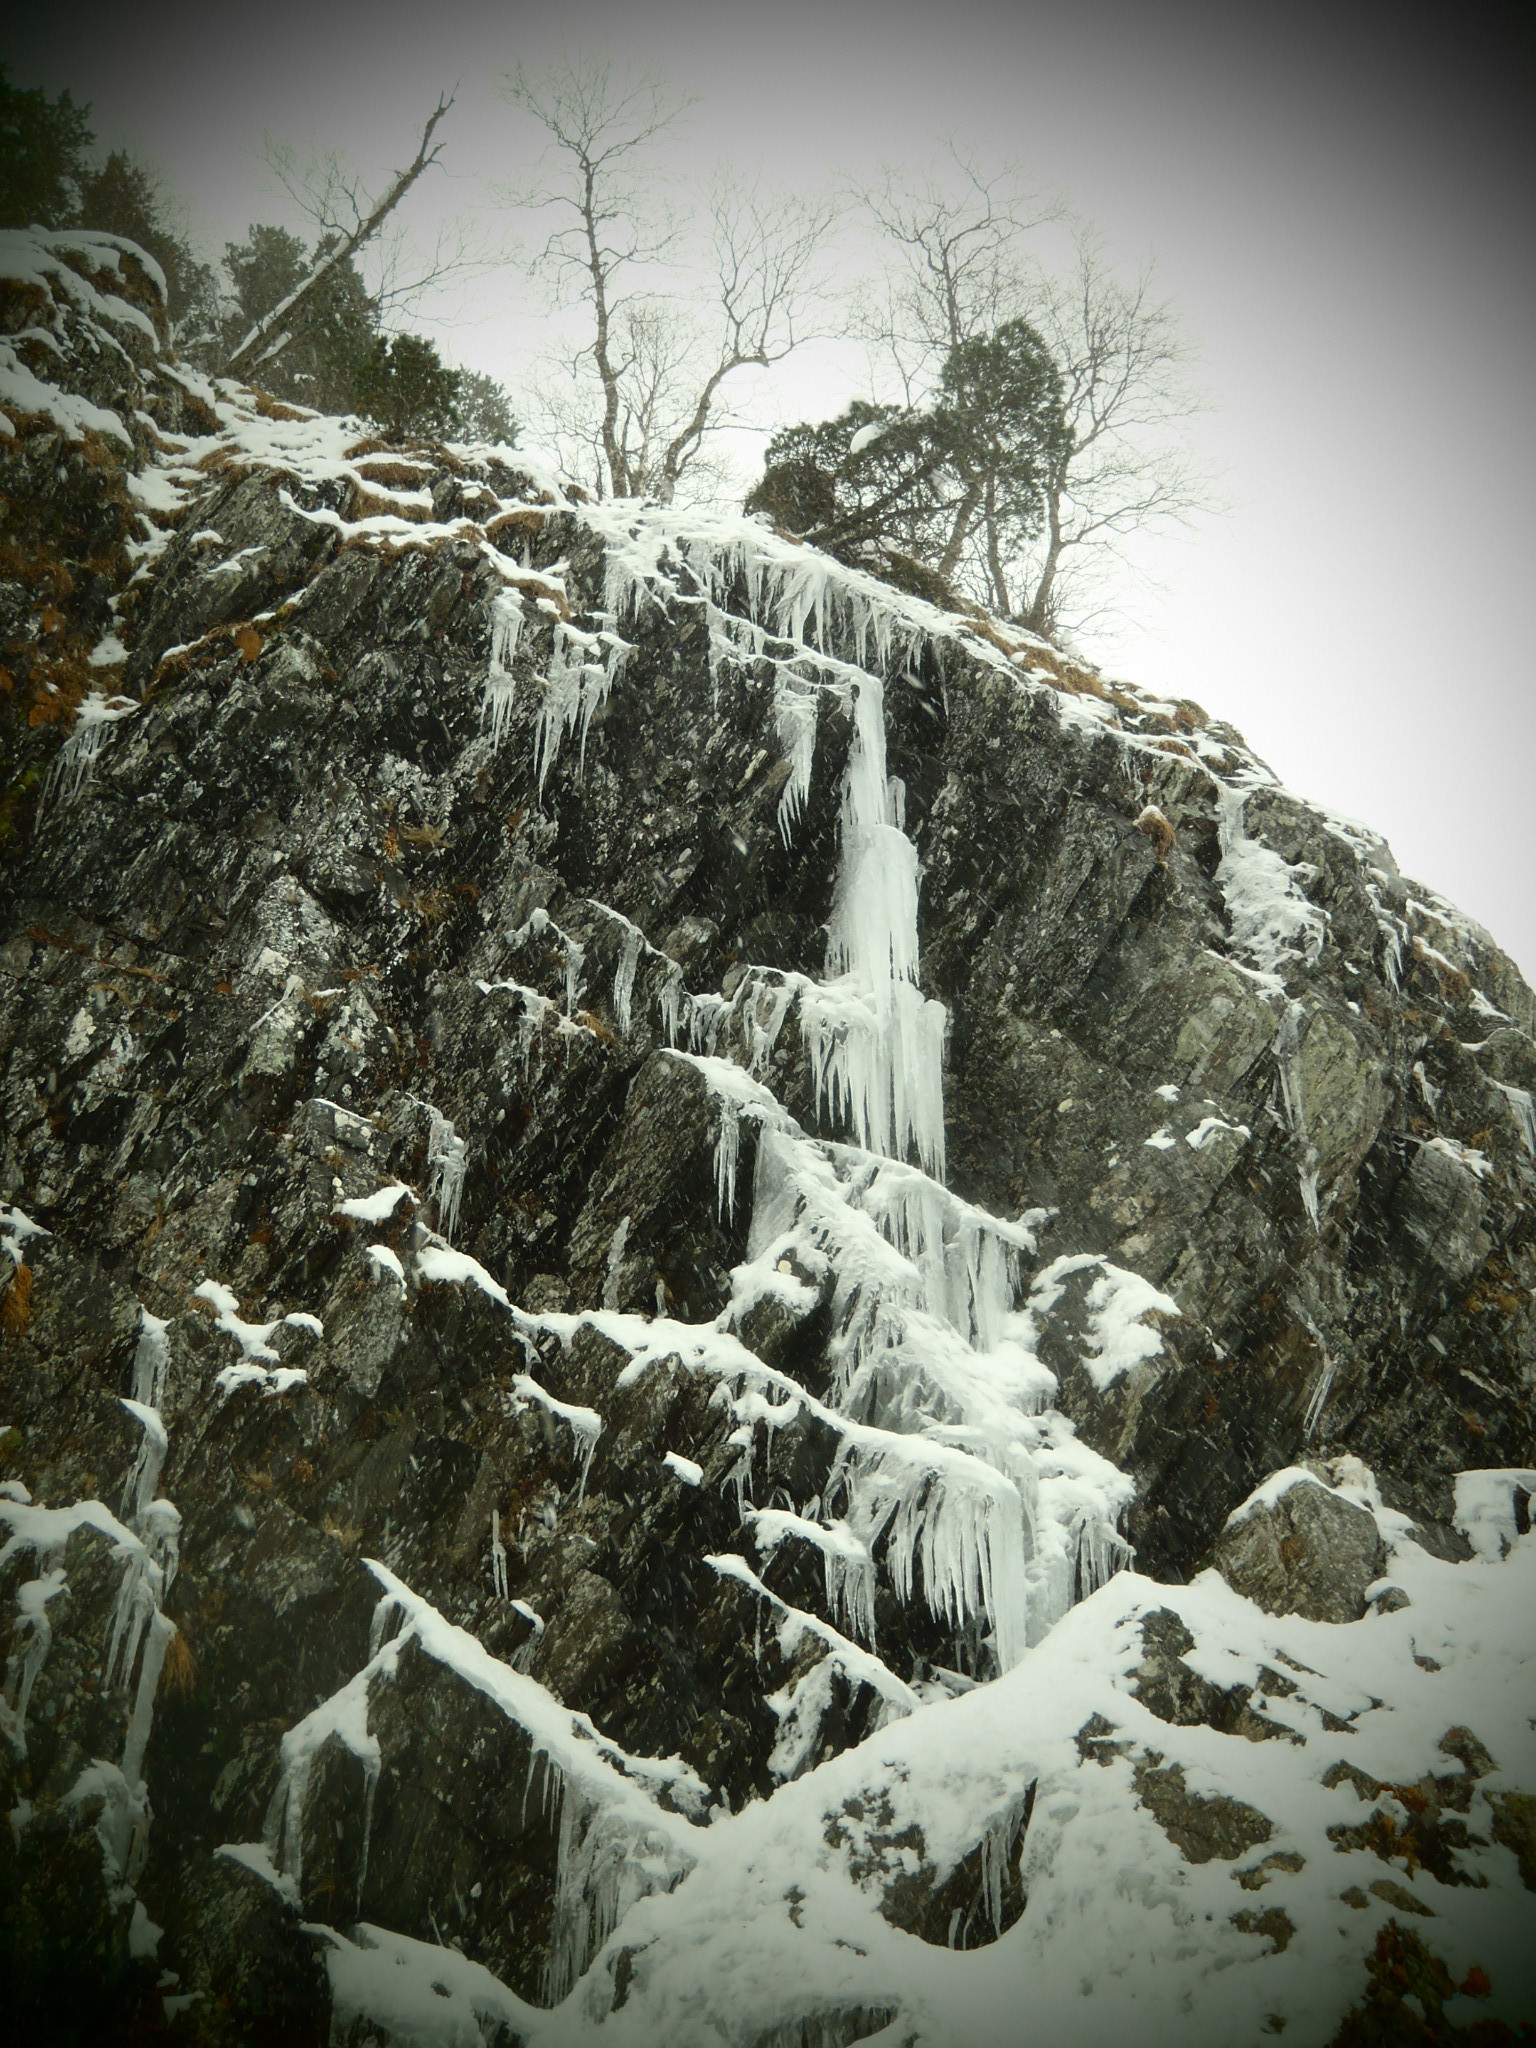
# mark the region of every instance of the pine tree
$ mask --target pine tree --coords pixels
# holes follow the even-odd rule
[[[9,82],[8,67],[0,62],[0,227],[15,229],[38,225],[54,229],[75,225],[86,161],[94,139],[88,124],[90,106],[76,107],[67,88],[52,102],[39,88],[20,89]]]
[[[356,370],[353,381],[354,404],[394,440],[412,437],[445,437],[456,432],[461,424],[457,401],[463,374],[441,363],[435,345],[424,337],[407,333],[390,337],[378,336]]]
[[[118,149],[99,167],[80,176],[77,221],[81,226],[118,235],[133,241],[159,264],[167,280],[169,313],[174,327],[200,333],[210,328],[216,317],[217,289],[211,266],[199,262],[187,241],[166,220],[164,202],[149,171]]]
[[[376,309],[354,264],[339,265],[302,309],[293,327],[276,335],[259,358],[240,372],[273,395],[325,412],[347,412],[357,406],[357,380],[376,343]],[[300,238],[281,226],[252,225],[245,244],[226,244],[225,267],[233,298],[224,320],[223,348],[226,353],[266,314],[299,286],[312,268],[313,259]]]
[[[467,440],[515,446],[521,429],[509,395],[501,384],[482,371],[461,371],[457,402],[460,435]]]
[[[1009,609],[1008,568],[1024,538],[1037,531],[1044,516],[1045,482],[1066,441],[1060,375],[1045,343],[1027,322],[1016,320],[950,349],[933,399],[922,407],[899,408],[856,401],[836,420],[784,429],[768,446],[764,475],[746,505],[851,563],[868,567],[944,600],[961,583],[1005,613]],[[911,573],[916,564],[928,571],[928,585]]]

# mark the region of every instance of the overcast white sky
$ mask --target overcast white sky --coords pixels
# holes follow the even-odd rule
[[[1327,9],[947,0],[943,6],[602,1],[563,21],[702,94],[677,160],[685,172],[731,157],[788,184],[819,185],[836,167],[923,160],[949,132],[1023,164],[1098,222],[1127,268],[1151,254],[1201,353],[1201,381],[1216,404],[1201,439],[1225,477],[1230,512],[1148,552],[1155,587],[1126,590],[1127,621],[1084,648],[1112,669],[1232,720],[1292,787],[1385,831],[1401,865],[1481,918],[1535,979],[1536,680],[1527,623],[1536,541],[1535,239],[1531,231],[1536,135],[1529,52],[1500,10]],[[449,175],[423,196],[422,215],[483,204],[487,183],[527,168],[526,136],[494,93],[499,68],[553,56],[561,29],[556,10],[490,0],[191,9],[148,3],[36,14],[3,40],[15,79],[91,100],[102,141],[125,140],[160,166],[211,247],[281,213],[258,160],[262,131],[338,145],[374,176],[401,160],[440,86],[460,88],[445,134]],[[518,389],[529,288],[509,269],[479,282],[448,336],[453,355]],[[764,401],[764,421],[839,410],[856,366],[821,359]]]

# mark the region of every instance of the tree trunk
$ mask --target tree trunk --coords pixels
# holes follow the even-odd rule
[[[987,481],[984,512],[988,562],[992,581],[994,602],[999,613],[1006,618],[1009,608],[1007,585],[1001,557],[999,520],[997,515],[995,478],[989,477]]]
[[[977,510],[982,502],[983,486],[979,479],[971,479],[956,511],[949,539],[938,567],[938,574],[946,583],[952,579]]]
[[[453,102],[452,97],[441,99],[425,126],[418,151],[411,164],[397,174],[376,207],[364,222],[316,265],[298,287],[254,325],[226,359],[221,374],[229,375],[265,341],[276,335],[335,269],[344,264],[371,238],[422,173],[437,158],[438,150],[430,148],[432,133]]]
[[[1047,494],[1048,543],[1041,569],[1023,622],[1029,630],[1043,637],[1048,637],[1051,618],[1051,602],[1055,578],[1065,545],[1061,524],[1061,498],[1064,486],[1062,480],[1054,480]]]

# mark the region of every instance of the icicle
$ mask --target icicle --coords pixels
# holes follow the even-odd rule
[[[717,1198],[717,1215],[728,1221],[734,1221],[735,1196],[740,1144],[739,1110],[733,1102],[720,1097],[718,1104],[719,1122],[714,1151]]]
[[[620,677],[632,648],[615,633],[587,634],[565,623],[556,627],[550,667],[535,733],[535,763],[541,802],[547,777],[566,734],[580,728],[580,770],[584,771],[586,742],[593,719]],[[599,661],[589,658],[601,651],[603,658]]]
[[[753,980],[747,1013],[750,1040],[748,1048],[748,1070],[759,1078],[766,1074],[786,1016],[793,990],[787,978],[776,985],[765,985],[760,981]],[[762,1013],[762,1001],[767,995],[768,1013],[765,1019]]]
[[[457,1134],[453,1123],[432,1107],[426,1159],[430,1170],[429,1198],[436,1202],[439,1234],[450,1243],[456,1230],[459,1210],[467,1167],[467,1145]]]
[[[20,1586],[17,1593],[17,1616],[14,1645],[6,1670],[6,1703],[11,1721],[7,1731],[19,1756],[26,1755],[25,1724],[32,1687],[47,1658],[52,1640],[52,1626],[47,1613],[47,1603],[66,1588],[66,1573],[62,1566],[54,1566],[49,1572]],[[25,1656],[20,1653],[24,1631],[26,1643]]]
[[[404,1613],[401,1604],[393,1594],[385,1592],[376,1603],[370,1621],[368,1654],[370,1663],[377,1658],[395,1618]]]
[[[493,1591],[497,1598],[508,1600],[507,1555],[500,1536],[499,1511],[493,1507],[491,1519],[491,1552]]]
[[[560,1807],[555,1895],[551,1917],[549,1955],[542,1989],[549,2005],[561,2003],[622,1919],[639,1900],[675,1881],[674,1866],[662,1831],[649,1829],[635,1813],[594,1805],[567,1780],[552,1759],[547,1759]]]
[[[1298,1000],[1290,1000],[1283,1015],[1274,1045],[1287,1120],[1301,1157],[1298,1173],[1303,1203],[1315,1229],[1319,1222],[1318,1176],[1318,1154],[1308,1132],[1301,1073],[1300,1023],[1305,1015],[1304,1005]]]
[[[571,1428],[579,1469],[578,1500],[582,1499],[595,1447],[604,1427],[603,1418],[595,1410],[574,1404],[565,1403],[548,1393],[531,1375],[520,1373],[513,1376],[512,1388],[516,1405],[532,1401],[566,1423]]]
[[[780,798],[777,814],[778,827],[785,847],[791,844],[794,828],[803,812],[809,793],[813,768],[819,701],[817,689],[799,683],[780,668],[774,700],[775,721],[779,741],[791,769]]]
[[[573,1017],[581,988],[581,973],[585,958],[585,949],[579,942],[567,936],[565,968],[566,1003],[565,1014],[568,1018]]]
[[[1335,1380],[1337,1371],[1336,1362],[1325,1350],[1323,1364],[1320,1369],[1306,1408],[1303,1424],[1304,1441],[1311,1441],[1320,1422]]]
[[[133,1364],[133,1400],[158,1410],[163,1404],[168,1353],[166,1334],[169,1328],[169,1320],[155,1317],[141,1307],[140,1335]]]
[[[662,1020],[668,1046],[675,1048],[678,1041],[685,995],[681,967],[675,965],[660,988],[658,997]]]
[[[1012,1669],[1027,1648],[1028,1600],[1025,1516],[1017,1487],[973,1457],[940,1473],[931,1460],[937,1446],[913,1439],[929,1457],[905,1455],[905,1438],[892,1435],[884,1446],[849,1441],[830,1487],[847,1490],[849,1527],[871,1548],[883,1534],[886,1566],[894,1592],[904,1605],[911,1601],[920,1569],[923,1593],[932,1614],[957,1628],[981,1612],[991,1618],[1000,1669]]]
[[[498,749],[509,727],[516,689],[512,668],[523,621],[523,600],[520,590],[509,586],[496,593],[491,603],[491,652],[481,709],[481,726],[490,720],[492,749]]]
[[[168,1435],[158,1410],[140,1400],[120,1397],[122,1406],[140,1423],[142,1432],[139,1449],[124,1490],[122,1512],[124,1519],[136,1529],[140,1529],[146,1511],[155,1494],[168,1447]]]
[[[630,1029],[632,993],[641,950],[642,934],[633,924],[628,924],[625,930],[620,956],[615,972],[613,987],[613,1004],[615,1017],[621,1036],[627,1036]]]
[[[42,804],[59,792],[63,801],[77,797],[89,782],[114,726],[141,708],[135,700],[121,696],[109,697],[94,691],[78,705],[73,728],[54,761],[44,787]]]
[[[529,1604],[521,1600],[510,1600],[509,1605],[524,1619],[530,1623],[532,1633],[514,1653],[511,1659],[511,1668],[525,1674],[530,1671],[538,1645],[545,1631],[545,1622]]]
[[[989,1820],[981,1838],[982,1894],[996,1939],[1003,1933],[1003,1895],[1009,1868],[1021,1830],[1026,1823],[1034,1792],[1032,1785],[1029,1792]]]
[[[390,1658],[394,1642],[372,1653],[369,1663],[339,1690],[283,1735],[281,1746],[281,1775],[268,1807],[263,1838],[272,1863],[292,1885],[295,1896],[302,1892],[303,1860],[303,1822],[314,1762],[328,1741],[337,1740],[361,1762],[365,1778],[365,1828],[362,1854],[366,1868],[373,1791],[382,1763],[379,1740],[368,1730],[368,1688],[377,1670],[393,1668]],[[375,1607],[374,1628],[382,1635],[392,1601],[380,1601]]]
[[[122,1768],[125,1779],[134,1787],[143,1784],[142,1768],[152,1725],[155,1698],[167,1650],[178,1632],[174,1623],[157,1610],[150,1619],[148,1637],[140,1667],[139,1681],[124,1746]]]

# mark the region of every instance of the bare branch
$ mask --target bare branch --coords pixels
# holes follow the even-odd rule
[[[1048,275],[1035,253],[1036,231],[1065,217],[1060,203],[1031,189],[1012,166],[991,172],[951,143],[946,162],[921,175],[885,170],[877,186],[858,195],[885,238],[885,276],[864,287],[852,310],[851,325],[895,379],[908,407],[931,395],[945,356],[958,342],[994,333],[1008,320],[1025,318],[1048,345],[1061,374],[1068,440],[1043,485],[1043,517],[1036,535],[1015,528],[1008,560],[998,525],[981,506],[980,549],[972,545],[970,519],[951,533],[945,573],[963,575],[976,594],[1006,609],[1009,586],[1021,594],[1021,617],[1041,633],[1062,623],[1064,587],[1091,583],[1093,558],[1118,555],[1126,538],[1186,521],[1211,503],[1211,486],[1187,444],[1188,421],[1204,408],[1191,383],[1193,353],[1170,306],[1157,296],[1150,269],[1128,282],[1113,274],[1091,229],[1076,224],[1074,259],[1065,277]]]
[[[396,173],[382,197],[362,216],[359,210],[359,188],[350,188],[342,195],[357,215],[353,227],[325,250],[301,284],[251,328],[225,361],[222,373],[229,374],[245,359],[271,353],[262,349],[263,342],[290,331],[297,312],[334,270],[344,265],[379,229],[424,171],[440,158],[441,144],[433,145],[433,134],[454,101],[452,95],[442,96],[425,125],[416,155],[409,165]],[[334,203],[339,186],[332,190],[330,203]]]
[[[534,74],[521,64],[503,81],[502,95],[534,120],[549,136],[539,180],[503,193],[505,202],[526,210],[555,212],[556,218],[536,262],[569,297],[582,299],[591,307],[595,327],[589,353],[603,394],[600,439],[608,489],[620,496],[637,489],[630,449],[620,437],[623,365],[618,355],[630,271],[664,257],[675,241],[675,225],[657,201],[655,177],[643,177],[657,141],[683,116],[687,102],[672,96],[655,70],[615,69],[610,58],[578,50]]]
[[[1120,554],[1115,543],[1131,535],[1184,523],[1213,503],[1211,481],[1191,452],[1184,428],[1204,404],[1190,382],[1194,354],[1170,305],[1156,297],[1150,268],[1128,283],[1109,271],[1094,233],[1078,229],[1075,267],[1066,279],[1041,279],[1031,315],[1061,367],[1071,444],[1047,485],[1047,519],[1043,545],[1028,567],[1024,621],[1042,633],[1061,624],[1063,572],[1076,567],[1079,585],[1094,555]]]
[[[884,235],[894,257],[880,285],[862,293],[854,311],[854,330],[888,357],[909,402],[933,381],[945,353],[965,338],[993,331],[1007,320],[1027,313],[1034,272],[1029,248],[1038,231],[1063,216],[1060,196],[1036,188],[1015,163],[989,170],[950,137],[941,166],[918,175],[883,166],[878,185],[854,195]]]
[[[769,195],[731,178],[717,178],[708,199],[708,237],[700,250],[685,211],[671,205],[659,150],[690,102],[671,93],[657,72],[616,67],[608,57],[579,51],[534,74],[521,66],[503,82],[503,95],[542,128],[549,140],[534,177],[502,193],[505,202],[544,219],[533,267],[547,278],[557,302],[582,304],[591,317],[590,337],[565,358],[572,385],[559,382],[544,415],[560,442],[597,455],[600,488],[617,496],[653,491],[670,500],[685,475],[698,479],[710,470],[704,443],[727,422],[724,387],[740,370],[771,367],[798,344],[816,288],[815,261],[834,209],[826,203]],[[572,393],[589,376],[597,384],[590,408]]]

